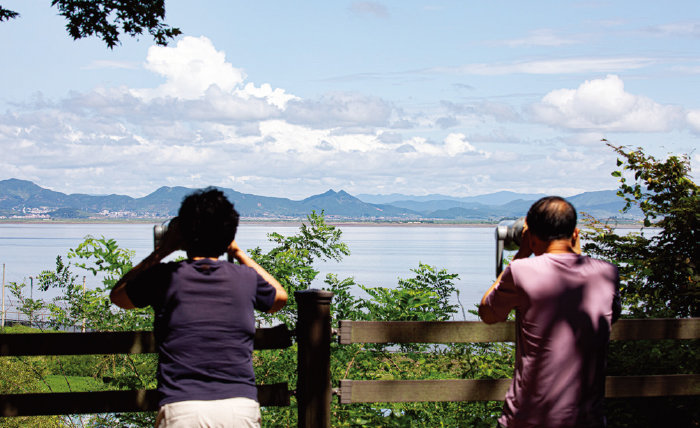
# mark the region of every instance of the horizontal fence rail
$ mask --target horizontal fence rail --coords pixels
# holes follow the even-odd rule
[[[464,343],[515,342],[515,322],[508,322],[488,325],[478,321],[435,321],[431,322],[411,321],[355,321],[341,320],[339,331],[339,340],[341,344],[362,343]],[[695,339],[700,338],[700,318],[689,318],[687,319],[626,319],[617,321],[612,327],[610,340],[626,340]]]
[[[344,320],[339,323],[339,340],[340,344],[363,343],[394,344],[417,343],[460,343],[515,342],[515,322],[510,322],[488,325],[478,321],[446,322],[391,321],[387,322],[371,321],[350,321]],[[340,383],[339,395],[341,403],[456,401],[502,401],[512,380],[506,379],[395,380],[356,380],[342,379]],[[681,375],[611,376],[606,378],[605,397],[612,398],[677,396],[700,395],[700,374]],[[663,339],[682,340],[700,338],[700,318],[683,319],[638,319],[620,320],[612,326],[611,340],[659,340]]]
[[[0,356],[74,355],[101,354],[132,354],[157,353],[157,347],[153,331],[124,331],[120,332],[48,333],[22,333],[0,334]],[[291,346],[291,333],[284,324],[273,327],[256,329],[254,341],[254,348],[259,350],[264,349],[279,349]]]
[[[33,416],[63,414],[114,413],[152,411],[158,410],[158,395],[156,390],[129,390],[125,391],[108,391],[24,394],[0,395],[0,416]],[[267,385],[257,385],[258,397],[261,406],[290,406],[290,399],[287,382]]]
[[[457,401],[503,401],[512,379],[447,379],[438,380],[340,380],[340,400],[341,404],[383,402],[434,402]],[[610,376],[606,377],[605,394],[607,398],[650,397],[700,395],[700,375],[656,375],[652,376]]]
[[[144,354],[157,352],[156,340],[152,331],[126,331],[122,332],[52,333],[0,334],[0,356],[78,355],[99,354]],[[131,390],[129,391],[109,391],[54,393],[7,394],[0,395],[0,416],[33,416],[40,415],[127,412],[152,411],[158,410],[158,398],[155,390]],[[292,334],[284,324],[273,327],[255,329],[254,349],[279,349],[292,346]],[[257,385],[259,402],[263,406],[287,406],[291,403],[287,382],[269,385]]]

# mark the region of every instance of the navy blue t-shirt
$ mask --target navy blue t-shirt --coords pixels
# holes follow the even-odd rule
[[[154,333],[159,347],[158,390],[161,395],[159,405],[188,400],[213,400],[237,397],[245,397],[257,400],[257,392],[252,364],[253,341],[255,332],[254,310],[267,311],[272,306],[276,293],[274,288],[251,268],[220,260],[201,259],[161,264],[152,267],[127,284],[126,293],[136,307],[152,306],[155,312]]]

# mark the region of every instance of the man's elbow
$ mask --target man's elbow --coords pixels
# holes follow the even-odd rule
[[[491,310],[483,305],[481,305],[480,304],[478,313],[480,318],[484,323],[489,324],[493,324],[502,321],[496,317]]]
[[[288,293],[283,289],[278,289],[276,293],[275,299],[271,307],[268,311],[268,313],[274,313],[278,311],[283,308],[286,304],[288,299]]]
[[[126,293],[125,289],[122,287],[116,287],[110,291],[110,299],[112,303],[119,307],[123,309],[134,309],[135,305],[131,301]]]

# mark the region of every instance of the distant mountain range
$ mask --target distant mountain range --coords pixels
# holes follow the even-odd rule
[[[312,211],[323,211],[329,220],[388,221],[440,221],[495,222],[505,218],[516,218],[525,214],[532,202],[545,195],[499,192],[477,196],[460,198],[441,195],[411,196],[398,194],[386,195],[359,195],[355,197],[342,190],[337,192],[333,190],[301,200],[260,196],[238,192],[232,189],[221,188],[243,217],[259,219],[296,219],[303,218]],[[182,187],[162,187],[141,199],[122,195],[102,195],[68,194],[45,189],[29,181],[14,179],[0,180],[0,218],[9,219],[29,218],[70,219],[147,218],[160,219],[175,216],[183,197],[196,189]],[[584,193],[568,198],[579,210],[600,218],[639,219],[639,212],[619,213],[625,202],[616,195],[615,190]]]

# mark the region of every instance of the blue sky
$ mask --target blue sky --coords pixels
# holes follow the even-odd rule
[[[505,190],[567,195],[617,187],[610,173],[615,167],[615,155],[600,141],[603,137],[618,145],[641,146],[653,156],[689,153],[697,182],[700,157],[696,149],[700,132],[700,2],[604,1],[475,2],[453,1],[293,1],[166,1],[166,21],[184,32],[166,48],[154,46],[150,38],[128,39],[111,51],[95,38],[72,41],[48,0],[2,0],[0,4],[21,14],[19,19],[0,23],[0,150],[0,179],[21,178],[64,193],[145,195],[161,186],[225,186],[243,192],[300,199],[332,189],[358,193],[444,194],[466,196]]]

